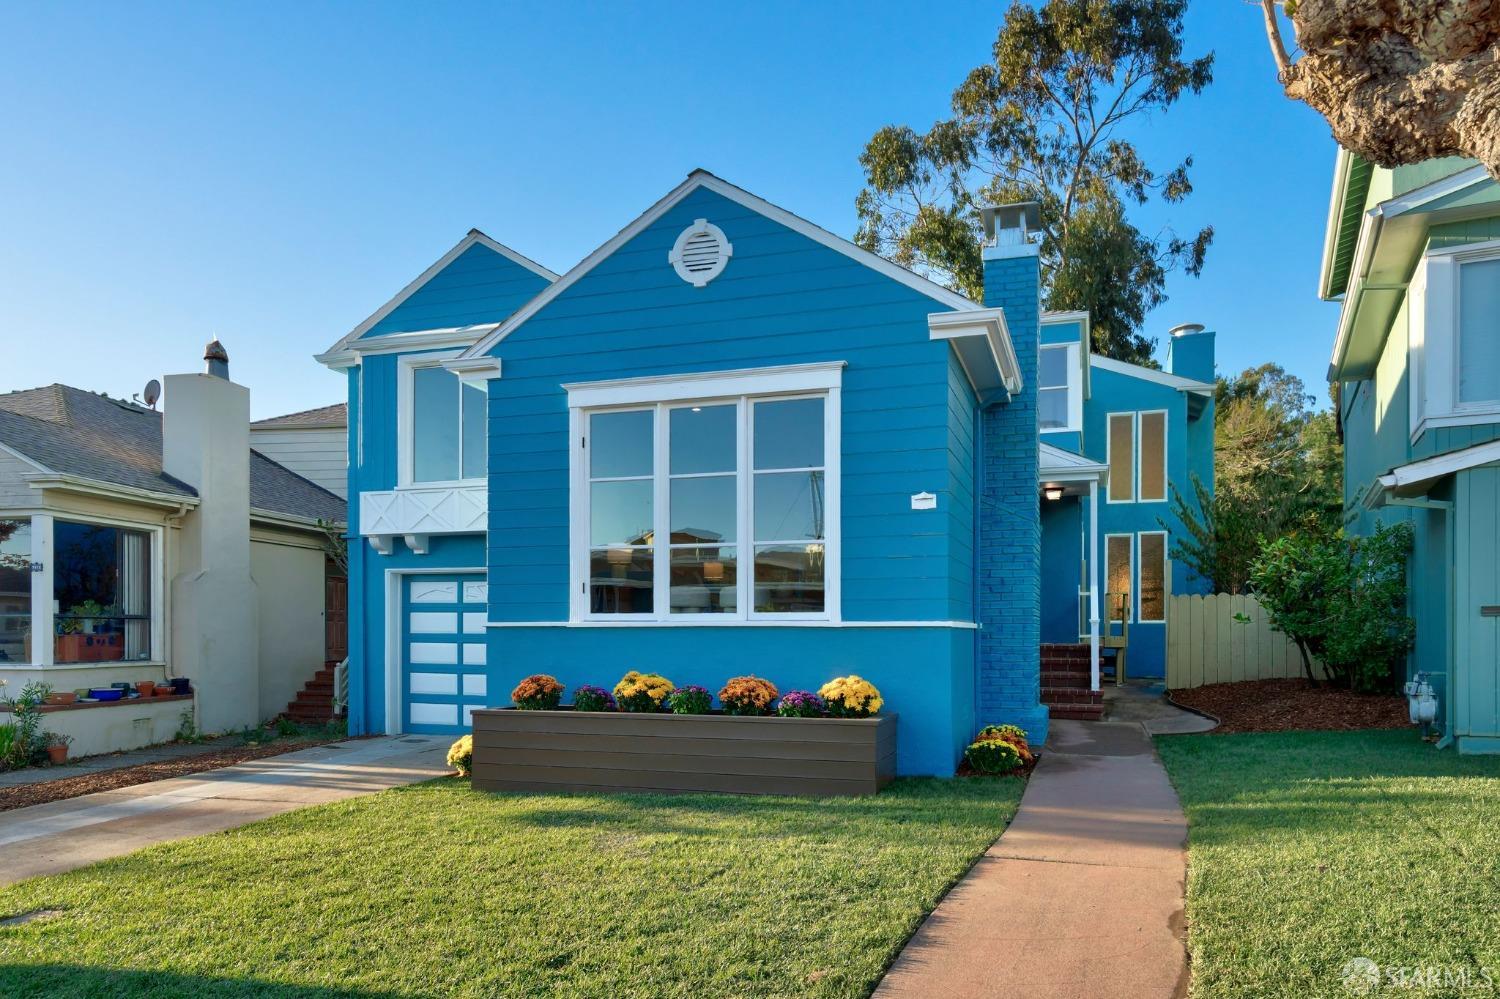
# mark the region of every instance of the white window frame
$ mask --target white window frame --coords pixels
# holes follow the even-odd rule
[[[1134,501],[1138,503],[1163,503],[1168,501],[1170,493],[1169,457],[1168,445],[1170,412],[1165,409],[1136,411],[1133,428],[1135,469],[1134,474]],[[1142,416],[1156,414],[1162,415],[1162,495],[1158,498],[1145,498],[1143,488],[1143,443]]]
[[[1081,432],[1083,416],[1081,351],[1079,343],[1063,343],[1061,344],[1042,344],[1038,351],[1057,350],[1066,351],[1067,373],[1066,387],[1068,402],[1068,417],[1066,426],[1040,429],[1040,434],[1055,433]],[[1038,376],[1038,395],[1043,389]],[[1054,391],[1057,386],[1050,386]]]
[[[569,392],[570,466],[570,623],[606,624],[623,627],[824,625],[841,623],[841,362],[722,372],[628,379],[562,386]],[[820,613],[779,613],[754,611],[753,462],[752,415],[756,403],[816,397],[824,398],[824,610]],[[737,602],[734,614],[673,614],[670,610],[670,459],[668,451],[668,415],[672,409],[690,405],[721,405],[733,403],[737,406],[736,518]],[[653,611],[648,614],[591,614],[588,590],[591,540],[586,436],[589,416],[601,412],[618,412],[653,408],[653,518],[657,542],[653,547]]]
[[[1134,577],[1132,600],[1135,623],[1165,623],[1166,601],[1170,591],[1167,574],[1170,570],[1170,559],[1168,553],[1169,542],[1168,531],[1143,531],[1137,533],[1135,541],[1135,552],[1132,560]],[[1144,549],[1141,540],[1149,536],[1162,538],[1162,618],[1145,618],[1141,610],[1141,599],[1143,592],[1141,573]]]
[[[1105,533],[1102,549],[1101,602],[1106,620],[1111,609],[1107,606],[1103,606],[1103,601],[1110,592],[1109,540],[1113,538],[1125,538],[1127,542],[1129,565],[1127,576],[1130,581],[1131,589],[1130,598],[1127,602],[1128,623],[1135,623],[1137,619],[1138,582],[1135,578],[1138,562],[1136,550],[1135,534],[1127,532]]]
[[[1138,496],[1139,432],[1137,414],[1133,411],[1114,411],[1106,414],[1105,425],[1106,457],[1105,465],[1109,472],[1109,479],[1104,488],[1104,496],[1107,504],[1134,504]],[[1132,445],[1132,466],[1129,471],[1129,480],[1132,492],[1130,497],[1125,499],[1117,499],[1113,497],[1110,485],[1114,480],[1114,468],[1112,459],[1113,443],[1112,424],[1116,417],[1129,417]]]
[[[1429,428],[1466,426],[1500,422],[1500,400],[1464,403],[1459,400],[1459,315],[1461,267],[1466,264],[1500,259],[1500,239],[1427,250],[1419,262],[1407,289],[1410,437],[1413,442]]]
[[[487,476],[435,481],[417,481],[414,477],[414,376],[418,369],[441,367],[443,362],[458,357],[462,351],[444,351],[409,355],[399,357],[397,385],[397,426],[398,488],[450,488],[485,485]],[[453,374],[459,393],[459,416],[456,430],[458,437],[459,471],[462,476],[463,460],[463,414],[464,384]],[[486,469],[489,457],[486,453]]]

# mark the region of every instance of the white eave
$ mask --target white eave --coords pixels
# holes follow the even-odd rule
[[[1091,460],[1081,455],[1041,442],[1039,449],[1038,477],[1040,482],[1102,481],[1108,472],[1108,465]]]
[[[118,500],[163,508],[189,509],[198,506],[201,501],[196,496],[164,492],[116,484],[76,475],[47,472],[38,474],[28,474],[20,477],[32,488],[40,490],[51,490]]]
[[[1378,477],[1364,498],[1365,506],[1372,508],[1381,505],[1386,495],[1409,497],[1424,495],[1440,480],[1455,473],[1500,461],[1500,441],[1492,441],[1476,446],[1424,459],[1394,468],[1389,472]]]
[[[368,355],[402,353],[453,348],[466,348],[496,329],[499,323],[486,323],[459,327],[451,327],[409,332],[392,333],[359,339],[329,352],[315,356],[315,360],[331,368],[344,369],[358,365],[362,357]]]
[[[986,402],[1000,394],[1018,392],[1022,386],[1018,363],[1002,308],[990,308],[932,313],[928,316],[929,337],[933,340],[945,340],[949,342],[981,402]]]
[[[501,378],[501,359],[494,357],[479,357],[477,358],[457,358],[443,362],[442,366],[447,370],[454,373],[462,383],[484,388],[489,380]]]
[[[1181,391],[1203,395],[1212,396],[1216,387],[1213,384],[1183,377],[1178,375],[1121,361],[1098,354],[1090,354],[1090,366],[1164,385]]]

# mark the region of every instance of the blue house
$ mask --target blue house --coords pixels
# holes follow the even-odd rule
[[[1061,327],[1041,314],[1034,206],[988,211],[983,303],[972,302],[700,170],[561,277],[475,231],[318,359],[347,373],[350,463],[350,553],[350,725],[352,732],[464,732],[474,708],[507,704],[512,686],[531,672],[610,688],[628,669],[649,670],[715,690],[729,677],[754,672],[785,689],[813,689],[835,676],[856,672],[876,683],[899,722],[898,771],[949,775],[978,725],[1012,721],[1044,739],[1049,715],[1041,694],[1042,549],[1038,366],[1040,341]],[[1184,393],[1165,383],[1166,410],[1188,408]]]
[[[1041,450],[1043,563],[1041,640],[1049,645],[1088,642],[1100,630],[1128,639],[1128,675],[1165,677],[1167,598],[1173,593],[1207,593],[1207,581],[1169,557],[1181,526],[1171,511],[1171,496],[1178,491],[1196,509],[1195,476],[1213,494],[1214,334],[1193,323],[1172,329],[1165,371],[1091,354],[1088,313],[1054,313],[1043,316],[1038,378]],[[1073,710],[1070,715],[1097,718],[1098,710]],[[1090,566],[1104,573],[1099,581]]]

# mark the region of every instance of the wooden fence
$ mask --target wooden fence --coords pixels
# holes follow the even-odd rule
[[[1267,615],[1253,596],[1217,594],[1208,596],[1176,595],[1169,597],[1167,622],[1166,681],[1168,689],[1182,689],[1217,683],[1304,676],[1300,651],[1284,634],[1273,629],[1267,621]],[[1322,675],[1322,666],[1314,660],[1314,669]]]

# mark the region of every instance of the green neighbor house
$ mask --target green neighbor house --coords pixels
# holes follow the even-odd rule
[[[1337,159],[1320,283],[1321,297],[1343,303],[1329,370],[1345,444],[1344,495],[1351,532],[1368,533],[1376,523],[1409,520],[1416,541],[1409,568],[1410,611],[1418,628],[1407,671],[1429,673],[1439,697],[1437,721],[1447,743],[1466,753],[1500,753],[1500,185],[1471,160],[1445,159],[1386,170],[1345,151]]]

